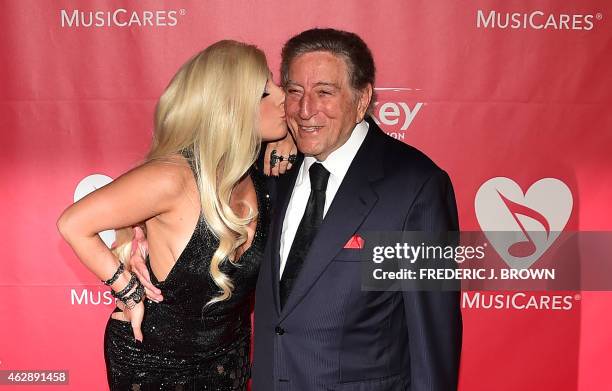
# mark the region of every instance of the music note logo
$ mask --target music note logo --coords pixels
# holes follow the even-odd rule
[[[501,177],[495,177],[483,183],[476,194],[475,201],[476,216],[483,231],[494,248],[509,266],[518,269],[529,268],[554,242],[558,237],[569,219],[573,205],[573,199],[570,189],[560,180],[553,178],[545,178],[535,182],[524,194],[518,184],[509,178]]]

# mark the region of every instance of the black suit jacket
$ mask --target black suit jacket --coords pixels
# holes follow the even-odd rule
[[[408,390],[416,391],[453,390],[457,388],[462,329],[458,292],[362,292],[359,250],[345,249],[344,245],[353,235],[370,231],[458,231],[457,211],[452,186],[446,173],[421,152],[384,134],[370,118],[369,130],[340,187],[311,246],[303,267],[284,308],[280,309],[278,290],[280,257],[279,250],[282,226],[300,162],[296,164],[294,170],[278,179],[275,204],[269,238],[260,272],[256,291],[253,378],[253,391],[290,390],[362,390],[375,391]]]

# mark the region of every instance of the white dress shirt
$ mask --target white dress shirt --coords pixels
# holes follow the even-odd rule
[[[307,155],[301,164],[285,216],[282,229],[280,245],[280,276],[282,276],[288,256],[300,222],[305,211],[311,189],[309,173],[309,169],[313,163],[317,162],[316,158]],[[325,216],[355,156],[367,134],[369,125],[366,121],[362,121],[354,128],[350,137],[344,144],[330,154],[325,161],[320,162],[330,174],[326,191],[326,197],[323,216]]]

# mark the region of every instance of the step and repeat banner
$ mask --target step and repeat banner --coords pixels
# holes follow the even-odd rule
[[[0,371],[21,370],[69,371],[62,387],[73,390],[107,390],[102,347],[104,326],[114,303],[108,289],[84,268],[57,232],[55,223],[65,206],[138,164],[149,147],[155,102],[174,73],[190,56],[220,39],[235,39],[256,44],[265,51],[277,82],[281,45],[292,35],[311,27],[333,27],[358,33],[372,49],[377,67],[377,101],[373,117],[389,135],[422,150],[449,173],[455,187],[462,230],[518,230],[522,219],[531,214],[551,231],[612,231],[612,15],[612,3],[605,1],[493,1],[441,1],[397,0],[367,1],[197,0],[69,1],[1,0],[0,69],[0,238]],[[612,334],[612,294],[606,291],[463,291],[464,338],[460,379],[461,391],[518,390],[612,390]],[[20,389],[44,390],[45,385],[23,385]],[[114,240],[114,231],[101,234],[108,244]]]

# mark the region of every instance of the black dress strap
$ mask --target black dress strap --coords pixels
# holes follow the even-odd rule
[[[197,179],[197,173],[195,163],[195,158],[193,152],[190,148],[187,148],[180,151],[180,154],[186,159],[190,166],[193,172]]]

